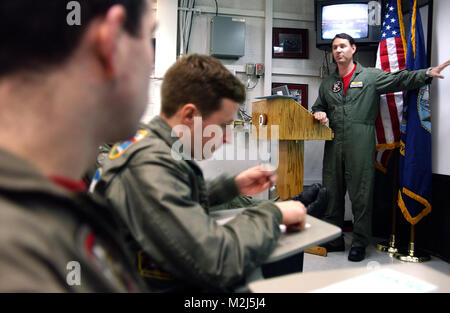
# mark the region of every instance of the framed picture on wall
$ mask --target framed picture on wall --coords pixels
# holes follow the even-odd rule
[[[272,41],[272,47],[273,45],[272,54],[272,58],[291,58],[306,59],[309,57],[308,52],[308,29],[279,28],[273,28]]]
[[[308,85],[306,84],[299,84],[279,83],[272,83],[272,89],[278,87],[286,85],[288,87],[289,93],[292,96],[296,97],[298,102],[306,109],[308,109]]]

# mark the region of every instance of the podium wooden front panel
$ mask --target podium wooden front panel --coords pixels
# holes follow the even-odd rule
[[[259,115],[264,113],[267,117],[266,127],[270,129],[272,125],[279,125],[279,140],[331,140],[334,136],[334,135],[330,128],[317,121],[312,114],[297,102],[289,98],[275,98],[257,101],[252,103],[252,124],[258,128],[259,122]],[[253,138],[257,139],[258,138],[257,134],[253,134]],[[267,139],[271,139],[269,129]]]
[[[303,190],[303,176],[304,154],[304,141],[286,140],[279,141],[279,150],[277,174],[277,194],[283,200],[297,194]]]
[[[252,103],[252,125],[257,127],[252,127],[252,137],[259,140],[279,140],[279,146],[277,176],[277,194],[283,200],[296,195],[303,190],[304,141],[305,140],[332,140],[334,135],[331,129],[317,121],[311,113],[293,99],[280,97],[257,101]],[[275,133],[272,139],[271,127],[278,127],[278,138]],[[260,125],[259,122],[262,114],[265,125]]]

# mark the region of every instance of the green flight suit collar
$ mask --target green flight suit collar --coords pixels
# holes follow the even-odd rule
[[[354,60],[354,64],[356,64],[356,66],[355,73],[354,71],[353,77],[357,74],[358,74],[362,72],[364,68],[359,62],[355,61]],[[334,77],[337,79],[341,79],[341,77],[339,75],[339,70],[337,67],[334,73]]]
[[[148,125],[148,128],[165,142],[168,146],[172,148],[176,142],[180,139],[175,133],[172,133],[172,128],[161,116],[157,116],[152,119]],[[196,168],[199,168],[191,154],[183,151],[182,153],[173,151],[173,153],[177,153],[182,158],[186,161],[194,164]]]
[[[176,136],[172,136],[172,129],[170,125],[161,117],[159,116],[155,116],[149,123],[146,127],[156,134],[162,139],[166,142],[169,147],[172,147],[175,142],[179,140],[180,139]]]

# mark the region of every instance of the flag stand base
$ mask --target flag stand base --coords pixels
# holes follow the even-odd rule
[[[422,263],[430,260],[431,259],[430,255],[420,251],[415,251],[414,246],[414,242],[410,242],[409,247],[406,251],[401,249],[393,256],[397,259],[404,262],[417,263]]]
[[[382,252],[386,252],[390,254],[394,254],[398,252],[398,250],[395,246],[395,235],[392,234],[390,237],[389,243],[388,241],[384,241],[377,244],[377,245],[376,249]]]

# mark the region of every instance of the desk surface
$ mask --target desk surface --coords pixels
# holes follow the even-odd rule
[[[354,293],[377,292],[385,293],[400,292],[450,292],[450,276],[446,274],[433,269],[424,264],[407,264],[385,265],[370,269],[366,267],[348,269],[332,270],[293,274],[278,277],[249,283],[249,288],[251,292],[260,293],[301,293],[305,292]]]
[[[306,221],[307,227],[301,231],[295,232],[283,232],[278,242],[276,247],[265,263],[270,263],[275,262],[298,253],[311,247],[338,237],[341,233],[341,229],[335,226],[308,215],[307,216]],[[228,210],[212,212],[211,215],[216,218],[217,224],[223,224],[227,222],[237,215],[243,212],[246,209],[231,209],[233,210]]]
[[[309,248],[336,238],[341,234],[341,229],[331,224],[327,223],[309,215],[307,215],[306,221],[307,225],[303,230],[296,232],[283,232],[278,242],[276,247],[265,263],[271,263],[293,255]]]

